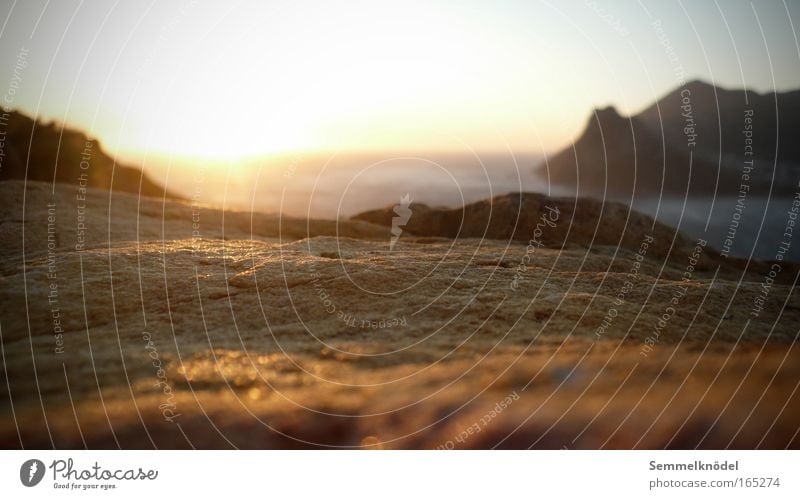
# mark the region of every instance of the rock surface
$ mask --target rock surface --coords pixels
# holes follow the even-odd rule
[[[636,251],[645,235],[651,235],[660,242],[651,249],[651,256],[665,257],[670,251],[683,254],[691,247],[691,242],[671,228],[616,202],[603,202],[592,199],[556,198],[534,193],[512,193],[469,204],[462,208],[432,208],[424,204],[412,203],[408,208],[413,212],[401,229],[412,234],[429,237],[490,239],[528,243],[534,240],[535,244],[557,249],[596,246],[617,246]],[[398,218],[396,205],[355,215],[354,219],[391,227],[394,218]]]
[[[691,241],[682,240],[679,259],[668,256],[670,244],[641,234],[625,243],[571,244],[562,249],[499,239],[401,237],[390,251],[388,228],[364,221],[322,222],[192,208],[187,204],[115,194],[108,224],[108,192],[88,191],[84,250],[76,252],[75,193],[61,187],[0,183],[3,204],[0,321],[4,375],[0,437],[4,447],[245,448],[299,447],[438,448],[591,448],[798,447],[800,359],[796,346],[800,301],[789,284],[773,284],[757,317],[750,315],[763,289],[764,275],[721,267]],[[56,203],[53,243],[48,240],[48,202]],[[18,213],[25,193],[25,217]]]

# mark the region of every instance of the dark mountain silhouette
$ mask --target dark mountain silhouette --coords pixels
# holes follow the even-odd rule
[[[759,94],[751,91],[722,89],[695,80],[671,92],[637,115],[623,118],[612,108],[595,110],[583,133],[573,144],[550,159],[539,170],[542,177],[578,196],[609,196],[620,199],[663,194],[669,196],[735,195],[739,192],[745,160],[753,159],[754,163],[747,179],[750,195],[766,195],[772,186],[772,195],[787,195],[795,193],[800,175],[800,145],[793,138],[800,126],[800,92]],[[745,156],[745,126],[751,126],[752,156]],[[745,124],[745,113],[752,121]]]
[[[613,107],[594,111],[582,135],[573,145],[563,150],[547,162],[543,171],[549,181],[557,185],[575,188],[574,196],[615,197],[628,198],[633,193],[659,193],[663,185],[664,193],[685,194],[690,179],[694,191],[713,192],[715,177],[707,172],[714,172],[713,165],[696,159],[691,164],[691,176],[688,150],[665,145],[659,136],[651,133],[638,119],[622,117]]]
[[[635,116],[652,132],[659,136],[663,133],[666,142],[674,147],[685,146],[683,99],[688,96],[691,106],[691,116],[694,121],[697,135],[695,154],[715,162],[720,156],[724,159],[735,161],[741,159],[743,153],[744,139],[743,135],[745,111],[751,112],[753,150],[755,158],[771,168],[777,153],[778,163],[800,165],[800,143],[796,139],[800,124],[800,90],[782,93],[773,92],[762,94],[753,91],[724,89],[701,81],[693,81],[671,92]]]
[[[5,132],[2,161],[0,165],[0,180],[24,180],[63,183],[138,194],[145,196],[183,199],[154,182],[138,168],[118,163],[104,151],[98,142],[89,138],[82,132],[33,119],[17,111],[0,112],[0,133]]]

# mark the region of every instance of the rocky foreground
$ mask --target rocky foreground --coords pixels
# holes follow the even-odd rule
[[[0,234],[0,334],[3,364],[0,435],[3,447],[76,448],[250,448],[323,447],[410,448],[800,448],[800,355],[797,348],[800,301],[793,290],[797,269],[785,264],[775,282],[764,280],[770,264],[722,261],[711,249],[646,221],[628,225],[628,217],[605,218],[624,245],[590,237],[555,237],[568,223],[592,237],[591,220],[563,209],[553,216],[541,196],[516,237],[480,237],[471,233],[445,238],[405,230],[392,246],[391,217],[348,221],[310,221],[212,210],[183,203],[89,190],[83,205],[77,188],[36,183],[3,182]]]

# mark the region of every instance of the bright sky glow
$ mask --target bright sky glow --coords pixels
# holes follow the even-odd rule
[[[31,51],[21,87],[10,106],[88,130],[111,150],[126,154],[172,154],[185,157],[235,158],[295,150],[463,150],[465,145],[476,150],[552,151],[568,143],[579,132],[593,107],[614,103],[622,112],[635,112],[678,84],[676,70],[651,24],[660,19],[687,79],[700,78],[725,86],[784,90],[800,87],[800,59],[790,20],[800,19],[798,3],[729,1],[675,2],[636,1],[364,2],[137,2],[25,0],[0,5],[0,60],[11,62],[22,47]],[[9,80],[13,67],[0,67],[0,83]]]

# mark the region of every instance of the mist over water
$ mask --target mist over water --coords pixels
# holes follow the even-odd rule
[[[792,204],[792,197],[755,197],[747,199],[737,227],[733,218],[737,201],[737,197],[684,198],[644,199],[634,203],[634,208],[655,218],[660,222],[676,227],[690,237],[706,239],[710,245],[719,250],[723,249],[726,239],[731,236],[730,255],[743,258],[752,258],[762,260],[775,260],[779,245],[785,239],[784,232],[789,219],[788,211]],[[793,261],[800,261],[800,245],[793,244],[783,257]]]
[[[542,160],[542,155],[532,153],[518,154],[447,154],[341,154],[298,156],[285,156],[241,163],[206,165],[173,163],[167,178],[163,164],[153,165],[148,173],[190,199],[197,195],[199,202],[230,209],[280,213],[284,215],[327,219],[346,218],[364,211],[395,204],[402,197],[408,194],[412,201],[432,206],[456,207],[509,192],[528,191],[548,193],[548,185],[535,175],[535,168]]]
[[[535,153],[515,154],[341,154],[273,157],[241,163],[218,164],[171,163],[167,174],[163,163],[151,164],[148,173],[194,202],[235,210],[280,213],[287,216],[327,219],[348,218],[361,212],[395,204],[407,193],[413,202],[424,203],[434,207],[455,207],[511,192],[537,192],[555,196],[567,194],[566,190],[550,185],[534,173],[544,156]],[[631,203],[630,199],[615,199],[682,231],[691,238],[703,238],[720,251],[731,230],[737,197],[641,197]],[[783,236],[792,199],[787,197],[747,197],[730,249],[730,256],[774,260]],[[787,259],[800,262],[800,245],[793,245],[786,254]]]

